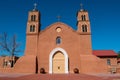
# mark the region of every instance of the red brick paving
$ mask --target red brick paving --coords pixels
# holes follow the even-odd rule
[[[83,74],[52,74],[54,75],[50,74],[32,74],[30,75],[18,77],[1,77],[0,80],[120,80],[120,76],[112,77],[111,76],[101,77],[94,76]]]

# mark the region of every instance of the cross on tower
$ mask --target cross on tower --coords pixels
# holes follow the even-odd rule
[[[83,9],[83,4],[82,3],[80,4],[81,10],[82,12]]]
[[[83,4],[81,2],[80,6],[82,10],[83,7]]]
[[[34,9],[32,10],[36,10],[37,8],[37,3],[34,3]]]
[[[58,21],[59,22],[61,18],[62,17],[58,15],[57,17]]]

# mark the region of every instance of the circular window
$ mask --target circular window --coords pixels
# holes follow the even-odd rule
[[[61,32],[61,28],[59,27],[57,27],[56,30],[57,32]]]

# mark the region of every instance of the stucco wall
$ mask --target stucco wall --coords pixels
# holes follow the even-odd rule
[[[39,65],[38,67],[39,69],[44,67],[47,73],[49,73],[49,59],[50,53],[53,49],[57,48],[61,48],[65,50],[67,52],[69,59],[69,73],[73,73],[73,69],[76,68],[80,69],[81,64],[80,63],[80,55],[92,55],[91,42],[91,40],[90,35],[86,35],[85,37],[80,37],[81,35],[75,31],[71,29],[68,25],[61,23],[57,22],[59,23],[56,23],[51,25],[45,30],[39,34],[38,47],[38,65]],[[57,37],[61,37],[62,41],[61,39],[61,44],[57,45],[56,43],[56,39]],[[61,32],[57,32],[56,29],[57,27],[61,27]]]
[[[36,56],[32,55],[26,55],[28,56],[24,56],[18,59],[14,67],[14,72],[17,73],[36,73]]]

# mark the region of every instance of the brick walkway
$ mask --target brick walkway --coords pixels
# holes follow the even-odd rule
[[[104,76],[104,74],[98,75],[97,76],[93,75],[79,74],[52,74],[54,75],[48,74],[28,74],[30,75],[26,74],[1,74],[0,72],[1,77],[0,75],[0,80],[120,80],[120,76],[118,75],[114,76],[105,74]]]

